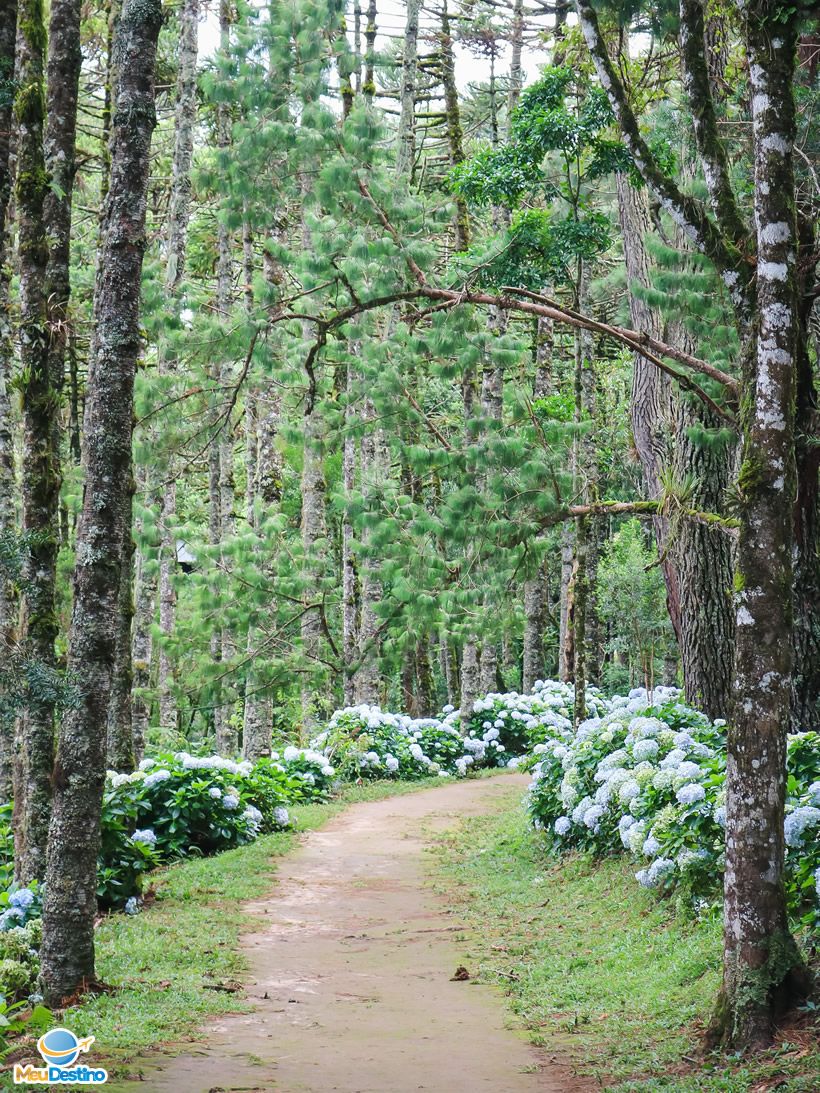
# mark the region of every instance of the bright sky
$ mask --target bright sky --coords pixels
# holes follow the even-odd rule
[[[378,0],[378,11],[377,26],[380,31],[377,41],[377,49],[381,51],[390,47],[391,35],[403,36],[407,5],[401,0]],[[457,46],[455,51],[456,59],[456,78],[459,88],[463,90],[471,83],[489,80],[490,62],[484,58],[478,58],[462,47]],[[200,28],[199,44],[201,57],[207,57],[213,54],[218,47],[219,33],[216,2],[203,5],[205,12]],[[525,46],[522,60],[526,84],[537,78],[539,65],[544,63],[547,59],[543,49]],[[502,76],[508,71],[510,51],[508,45],[497,62],[497,73]],[[436,22],[431,15],[422,13],[420,32],[436,27]],[[352,14],[348,19],[348,26],[352,29]],[[530,38],[535,27],[529,23]],[[366,8],[366,0],[362,0],[362,8]],[[544,27],[548,24],[545,16]]]

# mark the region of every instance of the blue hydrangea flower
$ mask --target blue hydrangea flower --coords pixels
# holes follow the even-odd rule
[[[556,835],[561,836],[568,834],[572,827],[572,823],[569,817],[565,816],[559,816],[554,823],[554,831]]]
[[[239,797],[234,794],[228,793],[223,796],[222,803],[224,808],[230,811],[234,811],[239,807],[240,801]]]
[[[800,806],[786,816],[785,821],[785,837],[788,847],[796,847],[802,844],[803,835],[807,828],[820,824],[820,808],[809,806]]]
[[[34,892],[27,888],[21,888],[14,892],[9,897],[9,904],[24,911],[33,905],[35,898]]]

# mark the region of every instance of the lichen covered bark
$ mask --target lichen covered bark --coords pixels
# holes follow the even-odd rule
[[[797,23],[794,14],[781,18],[771,5],[759,0],[746,6],[744,31],[750,63],[754,157],[754,203],[757,243],[757,337],[748,345],[744,368],[749,394],[743,405],[743,468],[740,478],[742,497],[736,589],[735,711],[728,742],[723,988],[712,1033],[727,1043],[754,1044],[769,1040],[773,1020],[801,979],[798,952],[789,932],[784,894],[784,809],[786,782],[785,758],[792,668],[793,513],[795,497],[795,371],[800,338],[793,149],[796,128],[793,88]]]
[[[25,564],[22,627],[26,657],[50,669],[54,669],[57,628],[55,592],[60,476],[58,438],[59,393],[50,370],[46,277],[49,254],[44,213],[48,184],[43,147],[45,116],[44,75],[46,41],[42,0],[22,0],[18,10],[15,113],[17,154],[16,203],[20,288],[19,342],[23,390],[22,528],[30,537]],[[31,692],[21,719],[19,761],[15,774],[16,876],[24,882],[43,877],[49,818],[54,741],[54,707],[50,696]]]
[[[6,230],[6,214],[11,194],[11,156],[12,100],[10,94],[0,95],[0,540],[5,539],[16,531],[17,525],[15,497],[15,463],[12,401],[10,387],[13,365],[13,343],[11,317],[9,307],[9,240]],[[0,0],[0,87],[10,87],[14,71],[17,0]],[[13,584],[0,576],[0,656],[7,657],[17,642],[18,599]],[[10,714],[0,719],[0,800],[9,800],[12,795],[14,738],[14,717]]]

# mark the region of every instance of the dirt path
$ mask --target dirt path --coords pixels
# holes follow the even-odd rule
[[[452,827],[459,817],[493,810],[521,791],[523,777],[506,775],[497,778],[454,783],[391,799],[352,806],[321,829],[306,836],[300,848],[281,862],[273,894],[249,908],[259,917],[259,929],[242,940],[254,977],[247,990],[255,1005],[252,1013],[231,1015],[210,1024],[205,1044],[183,1047],[183,1054],[160,1056],[140,1068],[143,1081],[109,1084],[118,1093],[150,1090],[157,1093],[213,1093],[219,1091],[298,1093],[453,1093],[480,1090],[495,1093],[572,1093],[583,1088],[564,1067],[546,1061],[517,1034],[506,1027],[504,1001],[490,988],[450,979],[463,958],[453,937],[461,929],[425,884],[422,856],[425,829]]]

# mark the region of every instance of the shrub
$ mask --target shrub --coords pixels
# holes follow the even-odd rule
[[[15,1002],[30,995],[34,991],[39,973],[39,950],[42,939],[41,919],[32,917],[25,925],[13,926],[0,932],[0,995],[5,1002]]]
[[[327,761],[331,762],[342,778],[349,780],[382,778],[413,779],[450,772],[445,767],[452,768],[463,751],[459,730],[436,719],[413,719],[406,715],[382,711],[379,706],[362,705],[335,711],[326,730],[311,742],[314,749],[321,749]]]
[[[667,893],[674,891],[686,905],[699,907],[718,897],[724,864],[726,722],[710,722],[705,715],[680,703],[675,689],[659,688],[650,696],[641,688],[611,700],[607,714],[584,721],[575,733],[562,726],[555,727],[550,738],[536,745],[524,765],[532,769],[533,779],[525,799],[534,824],[554,850],[579,849],[601,855],[627,851],[646,862],[635,874],[640,885]],[[809,928],[820,925],[820,845],[815,834],[820,827],[820,777],[811,782],[820,764],[820,736],[809,732],[789,739],[789,796],[786,812],[787,880],[791,907]]]

